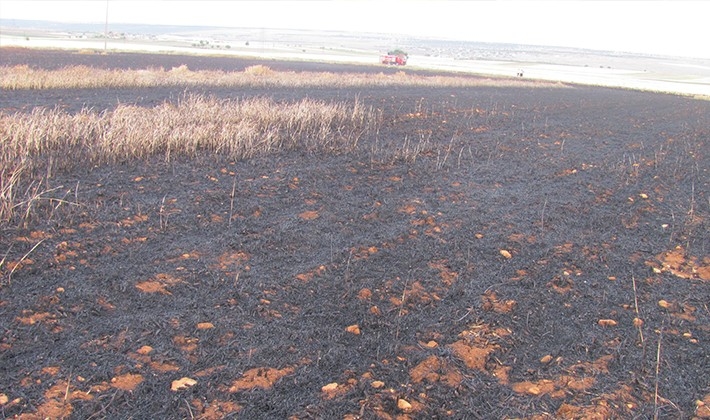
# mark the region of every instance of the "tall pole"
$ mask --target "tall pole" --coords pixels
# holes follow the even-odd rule
[[[109,0],[106,0],[106,10],[105,19],[104,48],[105,53],[107,50],[108,30],[108,20]]]

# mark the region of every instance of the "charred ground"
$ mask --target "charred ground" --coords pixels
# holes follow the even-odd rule
[[[269,96],[281,101],[306,97],[342,101],[358,100],[383,111],[383,127],[359,152],[337,155],[282,153],[236,162],[216,156],[166,162],[160,159],[76,170],[54,175],[49,182],[66,204],[42,206],[25,225],[2,227],[0,245],[4,260],[0,290],[0,408],[4,418],[266,418],[652,418],[710,417],[710,184],[710,103],[671,95],[569,85],[554,87],[523,87],[348,89],[204,89],[200,92],[226,98]],[[342,71],[343,65],[260,62],[239,59],[131,54],[94,55],[3,49],[0,65],[26,64],[45,68],[75,64],[135,68],[181,65],[239,71],[252,64],[266,64],[275,69]],[[0,92],[4,112],[26,112],[36,106],[107,110],[121,102],[149,106],[180,98],[184,89],[140,89]],[[417,159],[397,159],[394,152],[405,140],[424,146]],[[389,71],[385,69],[357,67],[348,71]]]

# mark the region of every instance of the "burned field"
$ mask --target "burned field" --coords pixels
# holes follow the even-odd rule
[[[0,412],[4,418],[562,418],[710,418],[710,103],[672,95],[569,85],[532,84],[526,81],[502,86],[455,87],[250,88],[180,87],[0,91],[3,113],[26,113],[39,106],[75,113],[86,107],[100,112],[127,103],[147,108],[184,97],[186,90],[222,99],[269,98],[278,101],[310,99],[365,104],[381,116],[376,129],[366,132],[347,153],[291,149],[237,160],[214,154],[168,160],[158,156],[103,165],[80,164],[44,178],[46,193],[32,203],[32,214],[5,222],[0,233]],[[58,67],[75,63],[102,67],[203,66],[238,71],[256,63],[240,59],[129,54],[99,55],[15,50],[1,55],[0,64]],[[311,64],[269,62],[271,68],[290,72]],[[341,72],[344,66],[318,64],[318,71]],[[348,71],[380,73],[391,69],[354,67]]]

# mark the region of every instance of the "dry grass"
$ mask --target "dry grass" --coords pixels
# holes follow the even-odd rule
[[[10,67],[0,67],[0,89],[11,90],[27,89],[82,88],[181,86],[257,87],[261,86],[280,87],[317,87],[321,86],[342,87],[387,86],[405,85],[410,86],[458,87],[485,86],[532,86],[563,87],[560,83],[504,78],[485,78],[469,76],[426,76],[400,71],[394,74],[337,73],[325,72],[277,72],[264,65],[251,66],[240,72],[228,72],[213,70],[193,71],[184,65],[167,70],[163,68],[151,68],[139,70],[100,69],[83,66],[73,66],[55,70],[35,69],[25,65]]]
[[[18,208],[29,209],[34,201],[30,197],[41,198],[42,194],[30,188],[51,177],[53,173],[70,169],[79,163],[97,165],[141,159],[157,155],[169,160],[179,157],[194,157],[201,153],[216,153],[234,159],[242,159],[282,150],[337,153],[349,151],[357,147],[360,137],[376,128],[381,117],[379,113],[356,102],[352,104],[322,102],[308,99],[287,103],[279,103],[267,98],[253,98],[241,101],[217,99],[200,95],[187,95],[176,104],[166,103],[153,108],[122,105],[113,110],[100,113],[86,109],[76,114],[39,108],[28,114],[0,114],[0,140],[3,146],[0,155],[0,222],[6,222],[18,213]]]
[[[28,114],[0,115],[0,226],[17,217],[26,221],[39,201],[62,202],[49,196],[49,180],[55,172],[70,169],[79,162],[95,165],[127,161],[161,154],[167,160],[180,156],[192,157],[201,152],[218,153],[234,159],[241,159],[275,151],[298,148],[314,152],[343,152],[354,149],[364,134],[376,132],[382,115],[379,111],[367,109],[360,103],[349,105],[306,100],[290,103],[278,103],[270,99],[258,98],[239,101],[225,101],[191,94],[176,104],[166,103],[153,108],[122,105],[113,110],[100,113],[87,109],[75,114],[39,108]],[[455,87],[490,86],[531,86],[564,87],[557,83],[459,76],[424,76],[400,71],[392,75],[351,73],[277,72],[264,65],[251,66],[241,72],[193,71],[184,65],[172,69],[152,68],[140,70],[100,69],[83,66],[72,66],[56,70],[42,70],[24,66],[0,67],[0,90],[41,89],[103,88],[174,86],[265,87],[303,88],[322,87],[412,86]],[[394,158],[413,160],[428,146],[429,138],[422,137],[416,140],[406,139],[392,154]],[[371,152],[378,154],[376,140]]]

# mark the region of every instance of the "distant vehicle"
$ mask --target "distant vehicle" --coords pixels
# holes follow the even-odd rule
[[[401,66],[406,65],[407,61],[407,55],[403,54],[386,54],[380,56],[380,64]]]

